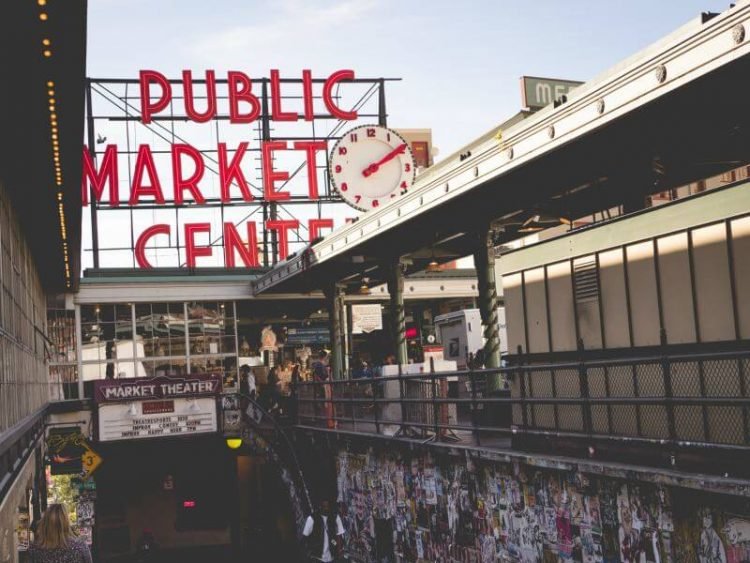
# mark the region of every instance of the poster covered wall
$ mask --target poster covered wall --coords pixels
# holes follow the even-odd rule
[[[531,563],[735,563],[750,562],[750,504],[746,499],[582,474],[533,468],[517,464],[505,464],[453,458],[433,458],[427,455],[398,457],[393,454],[339,452],[337,459],[338,501],[347,533],[348,549],[354,561],[410,561],[491,563],[496,561]]]

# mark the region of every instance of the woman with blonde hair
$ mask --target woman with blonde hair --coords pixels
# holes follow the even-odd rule
[[[91,554],[85,542],[74,534],[71,528],[67,512],[62,504],[52,504],[45,511],[37,527],[34,543],[29,550],[31,563],[92,563]]]

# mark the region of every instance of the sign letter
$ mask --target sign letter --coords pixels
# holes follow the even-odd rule
[[[241,239],[237,230],[231,222],[224,223],[223,236],[224,242],[225,264],[226,268],[231,268],[235,267],[235,249],[239,252],[242,261],[245,267],[259,267],[256,227],[255,222],[246,222],[248,243],[246,247]]]
[[[219,172],[221,192],[221,198],[224,203],[228,202],[232,199],[229,192],[233,180],[235,180],[241,191],[243,199],[248,202],[254,200],[251,194],[243,172],[240,167],[240,163],[248,146],[248,142],[241,142],[238,147],[230,163],[226,162],[228,161],[226,143],[218,143],[219,167]]]
[[[119,203],[118,172],[117,157],[117,149],[116,145],[108,145],[105,150],[99,172],[97,173],[87,148],[83,148],[82,190],[81,194],[83,206],[87,206],[89,202],[88,196],[89,192],[88,188],[90,183],[94,199],[101,202],[105,183],[109,181],[109,203],[111,207],[117,207]]]
[[[252,83],[250,79],[246,74],[236,71],[228,71],[228,86],[230,117],[230,123],[250,123],[257,119],[261,110],[259,99],[252,92]],[[240,100],[249,103],[251,107],[250,112],[246,114],[241,114],[239,110],[239,104]]]
[[[305,150],[307,154],[307,161],[308,181],[309,195],[310,199],[315,200],[319,199],[317,178],[316,153],[319,149],[325,151],[327,147],[325,141],[298,141],[294,143],[294,148],[298,150]]]
[[[289,178],[289,173],[285,171],[273,171],[273,151],[278,150],[287,150],[287,143],[284,141],[272,141],[270,142],[263,142],[261,146],[262,156],[262,166],[264,185],[264,196],[267,201],[283,201],[291,199],[291,194],[287,191],[275,191],[275,182],[280,181],[287,181]]]
[[[171,86],[166,77],[157,71],[144,70],[140,72],[140,95],[142,122],[146,124],[150,123],[152,115],[165,109],[169,104],[171,97]],[[159,99],[155,103],[151,103],[150,90],[151,83],[155,83],[159,85],[162,91]]]
[[[278,244],[279,260],[285,260],[289,253],[289,236],[288,231],[290,230],[299,228],[299,220],[270,220],[266,222],[266,229],[275,230],[278,232]]]
[[[191,71],[186,70],[182,72],[183,78],[183,86],[185,109],[187,116],[195,122],[202,123],[210,121],[216,115],[216,96],[215,75],[213,70],[206,71],[206,84],[207,106],[205,112],[200,113],[195,110],[194,101],[192,75]]]
[[[201,193],[197,185],[204,173],[205,167],[202,156],[198,150],[191,146],[186,144],[174,144],[172,147],[172,164],[174,188],[174,199],[176,205],[183,205],[183,190],[189,190],[197,204],[205,204],[205,199]],[[182,160],[182,154],[189,156],[193,161],[195,165],[195,170],[191,176],[183,179]]]
[[[212,256],[212,246],[196,246],[195,241],[195,234],[201,232],[208,233],[210,238],[210,223],[186,223],[184,227],[185,229],[185,242],[188,267],[196,267],[196,258],[203,256]]]
[[[334,101],[332,93],[335,85],[342,80],[352,80],[355,76],[353,70],[340,70],[330,75],[324,84],[323,93],[323,99],[327,109],[332,116],[342,120],[353,120],[357,119],[357,111],[346,111],[339,108]]]
[[[166,224],[156,224],[146,229],[138,238],[135,248],[135,256],[139,267],[147,269],[152,268],[152,266],[148,261],[145,254],[146,246],[151,238],[156,235],[161,234],[171,235],[170,225]]]

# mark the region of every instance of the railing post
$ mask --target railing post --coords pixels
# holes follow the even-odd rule
[[[348,387],[350,408],[352,425],[352,430],[356,431],[355,403],[354,400],[354,380],[350,377],[346,382],[346,386]]]
[[[373,401],[374,418],[375,422],[376,433],[380,435],[380,427],[379,416],[378,411],[380,403],[378,401],[378,386],[376,382],[376,378],[373,372],[371,379],[370,384]]]
[[[477,446],[481,446],[480,434],[478,428],[478,409],[477,402],[476,379],[473,367],[473,364],[469,364],[469,377],[471,390],[472,404],[471,402],[472,414],[472,422],[475,441]]]
[[[675,422],[673,395],[671,376],[671,363],[666,349],[667,341],[666,332],[663,327],[660,331],[660,340],[663,348],[662,359],[662,369],[664,381],[664,390],[666,402],[666,408],[668,428],[668,434],[670,441],[675,442],[677,437]]]
[[[581,398],[583,399],[582,410],[582,417],[583,431],[588,434],[592,434],[592,425],[591,408],[589,390],[587,368],[583,354],[584,350],[583,339],[578,339],[579,365],[579,377]]]
[[[518,361],[517,372],[519,379],[519,387],[521,398],[521,403],[522,425],[525,430],[528,426],[528,421],[526,397],[526,380],[523,367],[523,350],[520,344],[518,345],[517,350]]]
[[[432,390],[433,423],[435,435],[435,441],[440,441],[439,418],[440,413],[439,410],[439,403],[437,402],[438,394],[438,390],[435,370],[434,367],[434,359],[430,357],[430,374]]]
[[[290,389],[289,403],[290,411],[290,421],[292,425],[297,425],[299,422],[299,413],[298,390],[298,381],[296,381],[292,378]],[[240,381],[240,389],[242,389],[242,384]]]

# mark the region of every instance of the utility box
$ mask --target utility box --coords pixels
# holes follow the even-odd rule
[[[483,331],[479,309],[468,309],[441,315],[435,317],[434,322],[439,340],[443,346],[445,360],[455,361],[459,370],[467,369],[469,357],[474,355],[484,346]]]

